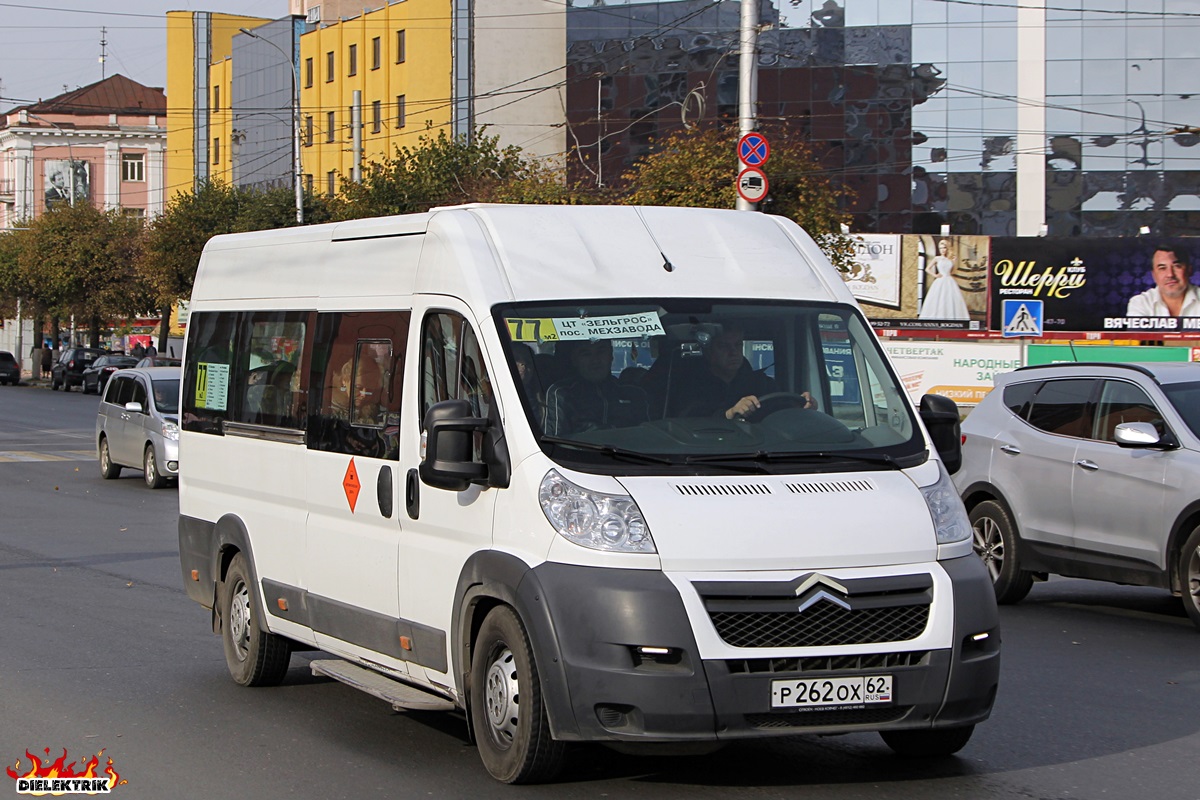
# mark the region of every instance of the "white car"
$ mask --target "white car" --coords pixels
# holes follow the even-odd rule
[[[1069,363],[1025,368],[995,377],[996,387],[964,421],[963,467],[953,476],[972,520],[976,550],[989,568],[999,603],[1015,603],[1027,595],[1034,580],[1052,574],[1163,588],[1182,596],[1188,615],[1200,625],[1200,363]]]
[[[96,445],[101,474],[106,479],[117,479],[124,467],[142,468],[146,485],[153,489],[161,488],[178,477],[179,453],[178,407],[181,371],[179,367],[155,367],[126,369],[113,374],[107,384],[98,410],[96,428]]]

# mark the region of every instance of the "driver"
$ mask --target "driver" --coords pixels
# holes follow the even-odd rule
[[[725,326],[720,332],[713,336],[704,350],[705,369],[700,371],[690,389],[691,396],[699,399],[691,404],[690,410],[700,415],[722,413],[727,420],[737,417],[752,417],[761,407],[760,397],[780,390],[775,380],[761,372],[754,370],[744,356],[744,331],[736,326]],[[804,408],[814,408],[815,404],[809,392],[803,392]]]

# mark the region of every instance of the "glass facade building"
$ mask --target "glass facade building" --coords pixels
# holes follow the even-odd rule
[[[1100,236],[1135,235],[1144,227],[1160,235],[1200,235],[1200,0],[779,0],[763,3],[759,18],[779,25],[760,33],[760,115],[803,126],[826,167],[854,192],[854,229],[863,232],[936,232],[947,223],[954,234]],[[644,85],[683,80],[682,92],[702,81],[710,92],[709,117],[730,114],[729,89],[736,91],[736,21],[707,12],[719,24],[700,30],[690,0],[606,6],[611,35],[600,29],[598,13],[577,6],[568,13],[568,116],[577,126],[596,121],[604,136],[605,170],[613,175],[653,138],[678,125],[679,110],[655,116]],[[652,21],[639,27],[620,22],[622,16]],[[636,118],[633,142],[621,125]],[[588,75],[604,75],[600,88]]]

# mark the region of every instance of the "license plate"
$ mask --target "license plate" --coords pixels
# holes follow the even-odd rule
[[[818,678],[795,680],[774,680],[771,685],[772,707],[804,710],[815,709],[837,709],[860,708],[868,705],[889,704],[893,703],[892,676],[888,675],[838,678]]]

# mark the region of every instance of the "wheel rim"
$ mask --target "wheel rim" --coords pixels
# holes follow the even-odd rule
[[[104,472],[108,472],[111,466],[110,461],[109,451],[106,439],[101,441],[100,450],[100,457],[101,467]]]
[[[157,481],[156,466],[156,460],[152,449],[148,448],[146,452],[144,469],[145,477],[147,483],[152,485]]]
[[[1190,598],[1192,607],[1196,609],[1200,609],[1200,547],[1197,547],[1188,555],[1185,576],[1188,584],[1187,588]]]
[[[229,614],[229,624],[231,641],[239,661],[244,661],[248,655],[250,643],[250,599],[247,585],[239,578],[235,585],[231,598]]]
[[[493,660],[486,673],[484,698],[488,723],[492,739],[504,748],[511,746],[517,731],[519,715],[519,687],[516,664],[512,651],[505,646]]]
[[[974,550],[984,562],[994,583],[998,579],[1004,563],[1004,544],[1000,529],[996,522],[989,517],[982,517],[973,525]]]

